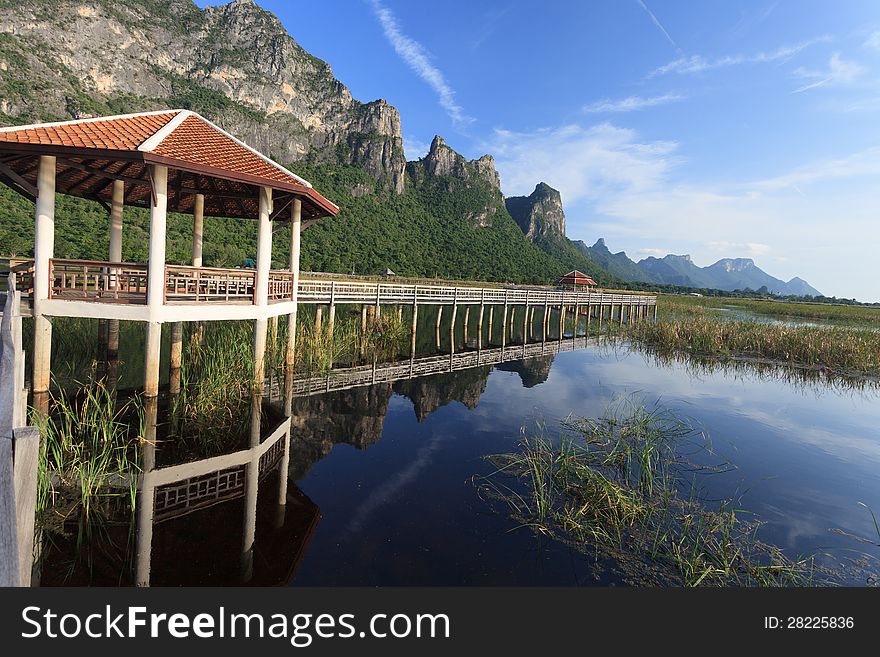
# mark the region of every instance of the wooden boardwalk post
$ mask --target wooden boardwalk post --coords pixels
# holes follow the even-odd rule
[[[485,288],[481,293],[481,298],[478,319],[478,350],[482,350],[483,338],[483,323],[485,304]]]
[[[457,315],[458,299],[458,288],[455,287],[452,313],[450,325],[450,355],[454,354],[455,350],[455,324]]]
[[[418,320],[418,286],[415,286],[414,291],[412,310],[411,335],[411,358],[415,359],[416,347],[417,322]]]
[[[492,342],[493,331],[494,317],[494,305],[489,305],[489,319],[488,326],[487,345],[491,346]]]
[[[502,350],[506,345],[507,336],[508,314],[508,304],[509,290],[505,290],[504,305],[502,325]]]
[[[20,293],[16,290],[16,275],[10,272],[5,306],[0,324],[0,586],[30,586],[33,565],[35,508],[36,504],[39,445],[39,430],[35,427],[26,427],[26,392],[24,388],[24,357],[21,338]]]
[[[336,283],[334,280],[331,284],[331,293],[328,316],[328,333],[332,336],[335,324],[336,304],[335,300],[336,294],[335,290],[336,288]]]
[[[465,310],[464,318],[463,335],[464,341],[465,347],[468,343],[469,333],[468,329],[469,327],[470,305],[466,305]]]
[[[523,332],[523,344],[525,345],[527,341],[528,337],[528,325],[529,311],[529,292],[527,289],[524,305]]]

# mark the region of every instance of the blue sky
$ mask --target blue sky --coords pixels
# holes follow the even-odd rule
[[[331,64],[336,75],[361,101],[384,98],[400,109],[408,160],[424,155],[434,133],[470,159],[488,152],[495,156],[505,195],[528,194],[540,180],[562,191],[570,238],[592,242],[603,236],[613,251],[624,250],[634,259],[669,253],[690,253],[698,265],[708,265],[722,257],[752,257],[765,271],[784,279],[801,276],[826,294],[880,301],[880,281],[875,274],[880,244],[880,4],[874,0],[764,0],[746,1],[600,0],[528,2],[524,0],[417,2],[398,0],[324,0],[320,2],[258,0],[259,4],[277,15],[301,46]]]

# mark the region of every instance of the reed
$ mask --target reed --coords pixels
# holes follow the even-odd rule
[[[827,370],[846,375],[880,376],[880,332],[869,329],[777,325],[746,321],[722,321],[708,314],[696,313],[655,322],[643,322],[628,326],[623,335],[632,340],[662,351],[681,351],[702,357],[737,358],[747,357],[766,359],[807,367]]]
[[[40,428],[42,437],[39,466],[37,508],[42,526],[59,528],[69,519],[79,516],[87,524],[102,514],[104,503],[113,498],[120,498],[134,502],[134,488],[140,468],[140,450],[145,434],[145,424],[142,403],[135,397],[119,402],[114,391],[99,381],[83,385],[75,395],[70,396],[59,393],[49,393],[49,414],[33,413],[33,420]]]
[[[487,492],[505,502],[510,513],[524,527],[613,560],[634,583],[691,586],[788,586],[814,583],[818,572],[812,557],[792,560],[776,547],[762,543],[755,537],[759,524],[739,510],[735,498],[711,505],[701,499],[697,476],[728,469],[728,464],[699,465],[691,458],[698,452],[712,453],[708,438],[691,423],[658,406],[649,407],[631,398],[613,404],[600,419],[569,417],[563,424],[563,436],[556,443],[546,438],[543,426],[535,436],[523,436],[519,451],[489,457],[498,469],[485,480]],[[505,479],[512,476],[515,481],[510,485]]]
[[[782,317],[844,322],[852,324],[862,324],[875,327],[880,326],[880,307],[833,304],[793,302],[721,297],[695,297],[676,295],[660,295],[658,298],[662,313],[675,313],[723,308],[735,308],[771,317]]]

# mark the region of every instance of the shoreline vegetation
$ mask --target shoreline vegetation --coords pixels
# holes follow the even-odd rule
[[[708,437],[691,422],[658,405],[649,406],[631,397],[612,403],[598,419],[570,416],[561,423],[562,434],[558,440],[549,440],[542,425],[533,436],[524,432],[517,451],[485,457],[497,469],[482,480],[481,488],[487,499],[500,501],[518,525],[596,557],[633,585],[694,586],[819,586],[833,583],[833,573],[818,566],[816,555],[788,558],[779,547],[759,541],[760,521],[740,508],[740,499],[733,498],[710,502],[702,497],[700,478],[732,469],[728,463],[716,462]]]
[[[797,317],[828,321],[844,319],[855,323],[850,326],[829,325],[825,326],[795,325],[723,318],[718,311],[718,301],[711,299],[661,296],[661,316],[657,322],[642,322],[625,326],[620,335],[662,353],[685,352],[694,356],[716,358],[721,360],[744,359],[768,360],[799,367],[810,368],[847,376],[880,377],[880,310],[842,306],[821,306],[817,304],[791,304],[779,302],[725,301],[725,305],[768,316],[771,308],[775,316]]]

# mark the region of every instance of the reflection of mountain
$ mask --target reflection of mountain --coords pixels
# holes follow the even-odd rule
[[[518,373],[525,388],[530,388],[545,382],[549,375],[555,356],[553,353],[548,355],[536,357],[518,361],[513,361],[496,365],[496,368],[502,371],[513,372]]]
[[[391,384],[378,384],[353,389],[306,397],[294,398],[292,403],[290,475],[294,480],[303,478],[312,465],[327,455],[337,443],[350,444],[361,450],[378,441],[381,436],[391,394]]]
[[[452,401],[459,401],[470,409],[475,409],[484,390],[491,370],[490,365],[461,371],[399,381],[394,384],[394,391],[408,398],[412,401],[417,419],[421,421],[434,411]]]

